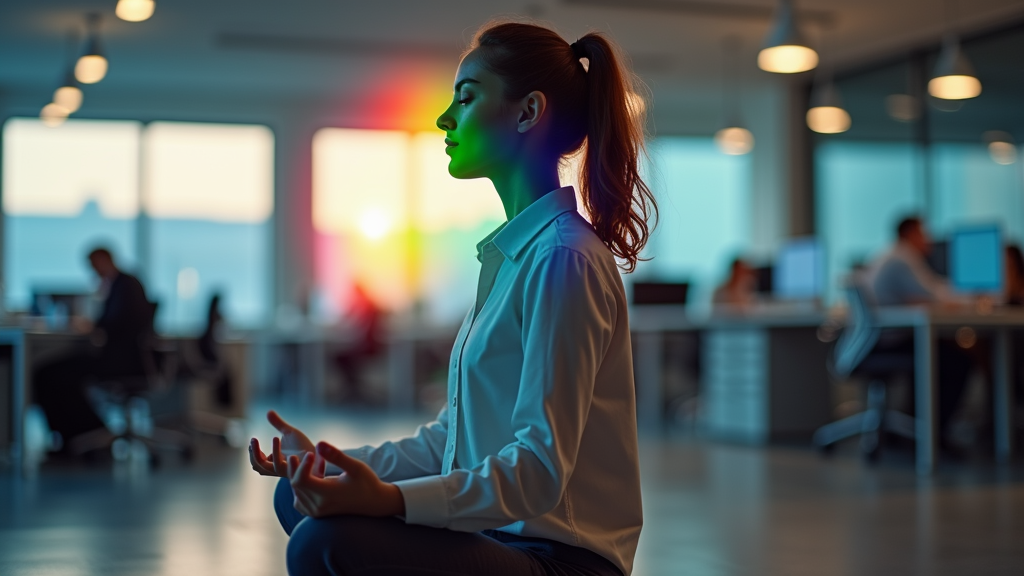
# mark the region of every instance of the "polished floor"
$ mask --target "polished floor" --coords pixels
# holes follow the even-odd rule
[[[826,460],[803,448],[758,449],[717,444],[688,439],[645,439],[642,445],[646,521],[634,573],[638,576],[730,576],[763,575],[795,576],[1024,575],[1024,472],[1019,465],[1001,469],[983,459],[943,467],[933,479],[916,478],[908,453],[894,452],[875,467],[865,466],[851,450]],[[171,459],[154,472],[143,465],[102,463],[91,466],[47,464],[27,479],[0,473],[0,576],[283,575],[286,538],[277,525],[270,503],[273,480],[259,477],[248,468],[245,452],[209,442],[204,445],[196,462],[186,466]],[[344,445],[371,442],[411,430],[419,419],[377,416],[336,410],[283,407],[281,413],[316,436]],[[253,431],[267,441],[272,433],[267,425],[254,420]]]

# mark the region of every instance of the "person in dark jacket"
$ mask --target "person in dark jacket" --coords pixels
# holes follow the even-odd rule
[[[102,312],[91,326],[89,346],[42,365],[35,370],[33,381],[33,399],[45,412],[51,430],[59,434],[62,440],[59,444],[65,452],[75,436],[103,427],[103,423],[86,398],[85,387],[88,382],[144,374],[143,341],[153,330],[153,306],[147,299],[143,285],[137,278],[119,270],[110,251],[105,248],[96,248],[88,254],[89,263],[101,280],[100,293],[103,298]]]

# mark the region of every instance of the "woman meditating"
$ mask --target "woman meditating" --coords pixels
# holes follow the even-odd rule
[[[267,417],[280,433],[267,456],[255,438],[250,443],[251,464],[259,474],[281,477],[274,500],[277,514],[290,539],[287,551],[288,572],[295,576],[338,575],[629,575],[642,525],[634,388],[627,305],[617,265],[631,272],[649,235],[648,215],[657,211],[652,194],[639,175],[638,164],[643,148],[643,118],[628,98],[635,93],[633,80],[610,41],[593,32],[570,44],[548,28],[506,22],[481,29],[457,69],[452,103],[439,117],[452,177],[490,179],[504,206],[507,221],[476,245],[481,268],[476,300],[463,323],[451,355],[446,405],[435,419],[405,439],[343,451],[322,441],[316,445],[272,411]],[[580,215],[573,187],[559,185],[559,162],[583,148],[580,196],[589,222]]]

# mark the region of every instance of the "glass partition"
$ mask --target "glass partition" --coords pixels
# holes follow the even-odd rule
[[[869,262],[894,241],[897,220],[910,214],[921,216],[936,239],[941,241],[957,228],[982,223],[999,225],[1007,242],[1020,244],[1024,239],[1024,173],[1020,146],[1024,139],[1024,67],[1018,55],[1024,52],[1024,25],[1018,23],[961,40],[963,54],[970,60],[983,87],[980,96],[965,100],[943,100],[928,95],[927,84],[934,72],[940,46],[932,45],[836,75],[835,83],[853,122],[849,132],[832,135],[814,135],[814,161],[818,233],[827,243],[833,300],[838,282],[858,263]]]

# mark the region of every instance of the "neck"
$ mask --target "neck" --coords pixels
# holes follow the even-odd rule
[[[490,178],[502,202],[506,215],[507,220],[511,220],[539,198],[561,186],[558,174],[558,161],[543,163],[539,162],[527,163],[516,167],[509,171]]]

